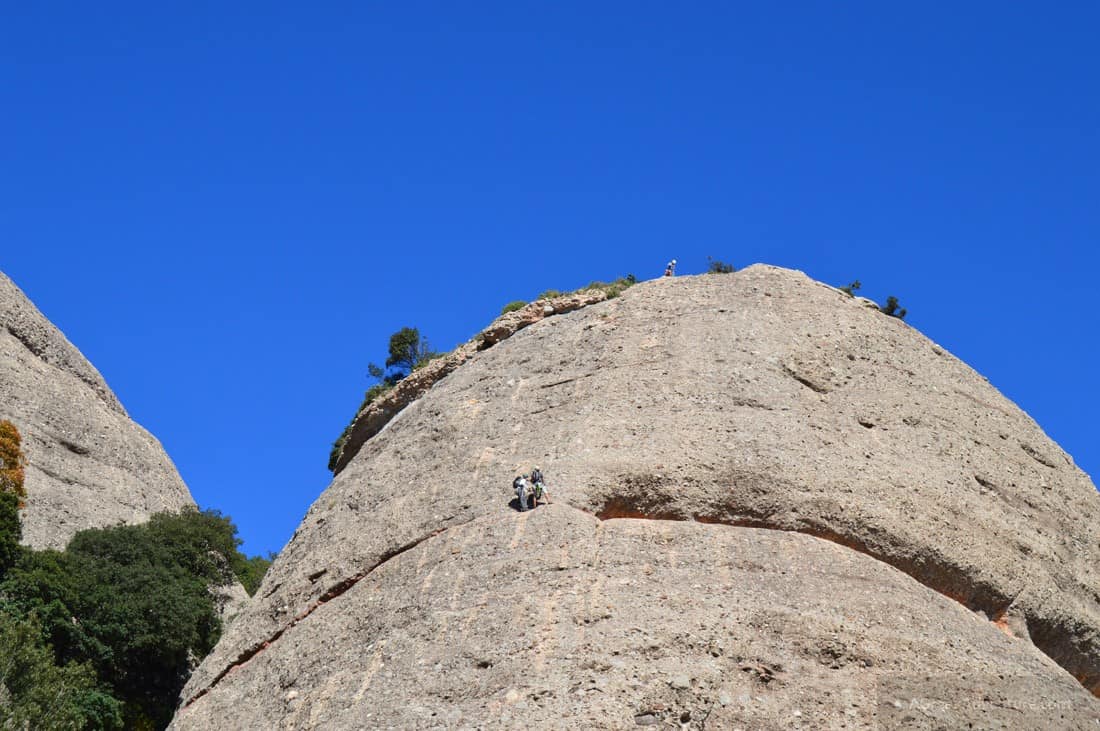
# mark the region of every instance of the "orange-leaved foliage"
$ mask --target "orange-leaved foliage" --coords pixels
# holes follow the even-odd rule
[[[24,484],[26,459],[21,447],[21,436],[15,425],[7,420],[0,420],[0,492],[12,493],[19,497],[21,506],[26,494]]]

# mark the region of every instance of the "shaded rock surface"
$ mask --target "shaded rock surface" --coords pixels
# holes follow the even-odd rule
[[[87,528],[145,521],[150,514],[194,505],[191,495],[159,442],[130,418],[98,372],[65,337],[41,314],[10,279],[0,273],[0,419],[10,419],[21,432],[28,465],[26,472],[27,504],[22,517],[24,542],[36,548],[63,548],[76,531]]]
[[[643,722],[754,728],[999,727],[1095,728],[1100,715],[1100,618],[1100,503],[1091,482],[1031,419],[972,370],[908,326],[797,272],[758,265],[734,274],[663,279],[637,285],[614,300],[539,321],[469,358],[368,440],[312,507],[243,615],[190,679],[174,728],[632,727]],[[511,477],[537,464],[544,468],[556,506],[521,515],[508,508]]]

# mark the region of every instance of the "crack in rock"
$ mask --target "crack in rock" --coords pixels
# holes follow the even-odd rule
[[[1020,446],[1025,453],[1036,461],[1043,465],[1053,469],[1057,469],[1057,463],[1041,453],[1031,445],[1026,443],[1021,443]]]
[[[800,383],[810,389],[818,393],[824,394],[829,393],[830,389],[815,382],[793,370],[790,366],[784,364],[783,368],[786,373]]]
[[[323,605],[342,595],[388,562],[404,553],[458,525],[463,525],[469,520],[453,525],[439,528],[382,555],[376,562],[366,569],[343,579],[329,588],[288,623],[273,633],[266,639],[251,646],[242,652],[215,676],[208,685],[194,694],[181,706],[181,710],[186,709],[215,688],[230,672],[244,665],[275,643],[285,632],[298,625]]]

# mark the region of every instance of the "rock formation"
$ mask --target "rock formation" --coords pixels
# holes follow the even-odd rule
[[[130,418],[98,372],[65,337],[41,314],[10,279],[0,273],[0,419],[9,419],[20,429],[28,462],[26,482],[27,504],[22,516],[24,542],[36,548],[63,548],[74,533],[80,529],[144,521],[150,514],[194,505],[188,490],[159,442]]]
[[[904,323],[797,272],[757,265],[735,274],[661,279],[637,285],[617,298],[532,324],[469,358],[372,434],[313,505],[246,610],[188,683],[173,728],[631,728],[648,725],[721,728],[1097,728],[1100,718],[1100,501],[1091,482],[1030,418],[963,363]],[[509,506],[511,477],[538,464],[546,474],[554,504],[521,514]]]
[[[487,328],[468,342],[441,356],[432,360],[397,383],[394,388],[368,404],[356,415],[343,442],[334,467],[335,475],[343,470],[354,457],[365,442],[376,434],[400,411],[419,398],[440,380],[481,351],[511,336],[521,329],[548,316],[566,313],[607,299],[606,291],[593,289],[568,294],[527,304],[518,310],[503,314]]]

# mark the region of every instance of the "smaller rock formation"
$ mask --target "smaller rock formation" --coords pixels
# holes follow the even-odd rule
[[[0,273],[0,419],[11,420],[21,432],[28,461],[26,479],[27,505],[23,515],[23,541],[34,548],[63,548],[74,533],[81,529],[145,521],[153,512],[172,511],[194,504],[191,495],[159,442],[131,419],[99,373],[67,339],[34,306],[9,278]]]

